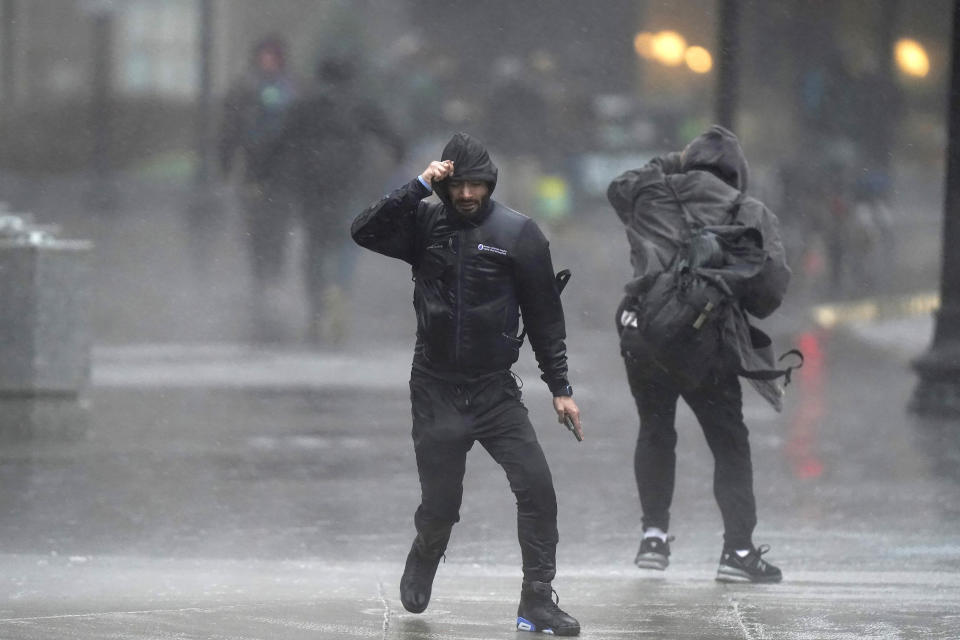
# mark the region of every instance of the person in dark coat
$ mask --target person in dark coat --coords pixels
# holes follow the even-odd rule
[[[413,268],[417,337],[410,383],[414,444],[423,498],[414,518],[417,533],[409,553],[401,583],[401,601],[407,610],[418,614],[427,608],[437,567],[459,515],[466,455],[477,440],[504,469],[516,498],[524,575],[517,621],[518,630],[551,631],[557,635],[578,635],[579,623],[560,609],[551,598],[555,566],[557,502],[550,472],[510,368],[517,361],[522,339],[518,331],[521,317],[560,420],[570,419],[581,438],[580,414],[568,383],[564,317],[547,241],[534,221],[490,199],[499,173],[481,142],[459,132],[420,176],[374,203],[353,221],[352,236],[363,247],[406,262]],[[439,196],[439,203],[423,202],[433,191]]]
[[[290,153],[277,153],[277,141],[282,131],[287,115],[297,96],[296,81],[287,71],[287,48],[284,40],[271,35],[257,43],[251,53],[250,67],[231,87],[224,101],[218,149],[221,171],[229,176],[239,156],[243,164],[241,203],[244,209],[246,238],[253,282],[254,322],[261,331],[267,319],[268,306],[264,295],[277,285],[282,273],[289,229],[294,219],[293,175],[294,161]]]
[[[344,56],[325,56],[317,63],[314,82],[293,105],[285,121],[275,149],[279,157],[291,151],[294,158],[295,193],[305,235],[303,274],[308,302],[308,340],[316,343],[324,337],[322,327],[329,327],[328,336],[335,342],[345,337],[347,323],[345,307],[352,275],[354,245],[348,241],[347,232],[356,204],[353,200],[356,188],[344,188],[343,180],[362,181],[371,152],[370,139],[378,143],[399,163],[405,154],[405,142],[378,104],[359,87],[357,65]]]
[[[790,277],[775,215],[759,201],[746,195],[748,166],[736,135],[715,125],[679,152],[656,158],[642,168],[625,172],[612,181],[607,197],[626,229],[636,279],[652,278],[668,269],[687,237],[690,221],[703,226],[741,225],[750,229],[764,253],[751,277],[737,286],[739,297],[719,327],[727,352],[735,357],[701,363],[707,373],[699,384],[692,386],[650,360],[625,356],[627,376],[640,418],[640,429],[635,452],[635,472],[643,516],[643,536],[635,562],[639,567],[662,570],[668,566],[670,549],[668,534],[676,464],[675,410],[681,396],[695,413],[715,459],[714,491],[724,523],[724,541],[717,577],[719,581],[777,582],[782,571],[761,558],[768,546],[755,547],[752,538],[756,515],[750,447],[742,413],[742,396],[737,370],[774,369],[769,339],[748,322],[747,314],[765,318],[780,305]],[[782,389],[774,380],[750,380],[760,393],[779,411]],[[617,317],[621,327],[631,320],[626,316]]]

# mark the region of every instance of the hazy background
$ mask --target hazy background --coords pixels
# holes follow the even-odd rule
[[[108,343],[248,338],[249,269],[237,198],[238,174],[222,175],[215,158],[223,96],[248,66],[253,43],[272,33],[288,41],[290,69],[306,86],[319,59],[344,56],[356,64],[359,82],[407,141],[407,155],[400,167],[376,147],[366,156],[367,170],[330,187],[353,195],[345,220],[381,193],[417,174],[453,131],[465,130],[485,140],[502,169],[497,198],[539,219],[550,234],[585,234],[577,250],[595,254],[598,228],[620,234],[602,193],[612,176],[661,152],[678,149],[713,120],[716,78],[717,2],[705,1],[608,0],[597,2],[415,0],[367,1],[88,0],[45,2],[2,0],[0,40],[0,197],[14,211],[32,211],[40,222],[60,224],[64,235],[97,242],[95,339]],[[739,101],[735,127],[752,166],[751,193],[766,200],[783,221],[796,278],[793,293],[814,301],[936,289],[944,162],[950,4],[945,0],[781,0],[773,2],[741,1]],[[594,308],[604,324],[627,271],[626,242],[618,242],[597,267],[610,282],[608,295],[582,288],[567,304]],[[288,310],[273,339],[297,343],[303,332],[301,274],[293,256],[276,306]],[[852,213],[863,186],[877,185],[887,210],[867,218]],[[363,288],[371,257],[358,257],[353,289]],[[294,253],[302,235],[295,224],[289,232]],[[406,289],[397,295],[409,319]],[[383,308],[396,310],[396,301],[387,296]],[[669,31],[660,50],[651,43]],[[898,54],[903,38],[914,43]],[[850,263],[881,265],[859,270]]]
[[[744,384],[760,518],[757,536],[787,576],[783,585],[726,587],[713,583],[722,527],[711,489],[712,456],[688,409],[678,413],[680,458],[671,532],[677,536],[668,574],[650,581],[632,566],[641,524],[632,465],[637,420],[612,318],[631,272],[626,237],[603,192],[616,174],[683,145],[714,121],[720,0],[0,0],[0,202],[67,237],[93,240],[92,384],[76,399],[4,398],[0,413],[0,636],[21,638],[326,637],[491,637],[511,632],[520,578],[513,497],[497,465],[481,452],[470,456],[463,509],[427,616],[405,616],[396,595],[419,495],[406,384],[416,328],[408,266],[354,247],[345,228],[366,204],[417,175],[457,130],[484,140],[501,171],[494,198],[535,218],[549,238],[555,267],[574,271],[564,296],[571,378],[588,437],[578,445],[557,422],[530,349],[524,348],[515,369],[557,487],[561,536],[557,590],[590,637],[656,637],[955,638],[960,588],[960,454],[955,420],[927,421],[906,412],[917,378],[909,362],[930,346],[942,248],[951,3],[944,0],[741,0],[736,126],[751,167],[750,191],[779,215],[794,277],[784,306],[762,323],[778,353],[798,346],[807,356],[777,414]],[[227,93],[249,72],[254,44],[269,36],[285,40],[291,81],[298,92],[340,102],[347,92],[313,85],[318,62],[350,63],[355,91],[381,110],[406,147],[399,162],[389,144],[374,138],[299,145],[335,168],[315,185],[323,203],[334,204],[318,261],[342,267],[338,289],[319,291],[325,308],[314,326],[302,268],[319,206],[264,219],[286,249],[277,278],[258,283],[251,272],[250,188],[242,162],[224,172],[219,154]],[[40,318],[59,327],[58,305],[50,303]]]

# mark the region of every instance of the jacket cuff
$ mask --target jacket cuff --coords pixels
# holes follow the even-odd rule
[[[553,397],[572,396],[573,390],[566,379],[555,381],[548,384]]]
[[[419,175],[409,183],[412,188],[417,195],[422,199],[427,197],[432,194],[432,190],[427,188]]]

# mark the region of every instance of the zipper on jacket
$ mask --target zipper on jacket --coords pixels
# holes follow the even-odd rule
[[[460,371],[460,353],[462,322],[461,323],[462,313],[462,249],[463,245],[462,238],[462,231],[457,231],[454,247],[457,258],[457,283],[456,300],[455,323],[455,365],[457,370]]]

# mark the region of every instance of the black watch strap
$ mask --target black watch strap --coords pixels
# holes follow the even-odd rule
[[[573,388],[568,383],[568,385],[558,388],[552,392],[554,397],[567,396],[573,396]]]

